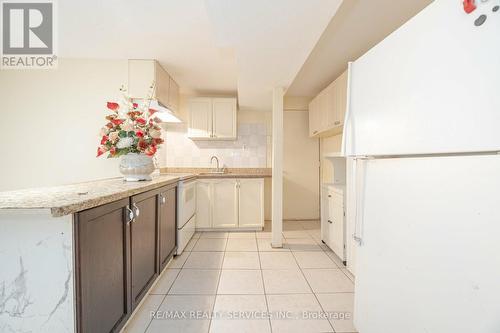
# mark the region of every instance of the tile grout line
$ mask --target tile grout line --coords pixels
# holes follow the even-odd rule
[[[326,316],[326,312],[320,302],[315,292],[311,286],[304,273],[301,266],[299,264],[297,258],[296,258],[294,253],[292,251],[292,256],[293,256],[296,262],[299,267],[299,269],[306,282],[311,290],[311,291],[314,296],[324,315]],[[328,323],[332,329],[332,332],[335,333],[335,330],[332,324],[329,319],[326,319]]]
[[[181,272],[182,268],[187,260],[191,254],[191,252],[190,251],[186,259],[180,268],[178,268],[178,271],[174,279],[166,292],[159,305],[157,306],[155,311],[158,311],[165,301],[170,291]],[[153,318],[150,318],[149,322],[144,331],[144,333],[146,333],[150,326],[153,320]],[[169,269],[177,269],[175,268],[169,268],[168,265],[165,269],[165,271]],[[151,294],[150,295],[149,291],[147,296],[150,296]]]
[[[163,296],[162,300],[158,306],[156,307],[156,311],[158,311],[165,301],[168,295],[176,295],[174,296],[183,295],[194,295],[192,294],[169,294],[171,290],[178,278],[182,270],[188,268],[184,268],[185,265],[187,261],[191,255],[193,251],[192,251],[198,242],[201,237],[201,233],[199,238],[191,238],[194,242],[192,249],[190,251],[186,250],[182,251],[188,253],[186,259],[179,268],[173,267],[167,267],[164,269],[178,269],[178,271],[175,277],[170,286],[166,292]],[[149,322],[144,331],[144,333],[146,333],[150,326],[154,318],[150,318]],[[160,294],[153,294],[156,295],[162,295]],[[153,295],[149,293],[148,293],[148,295]]]
[[[217,285],[215,290],[215,294],[211,312],[210,319],[208,327],[208,333],[210,332],[212,323],[213,321],[213,317],[215,309],[215,305],[217,300],[219,286],[222,274],[222,267],[224,263],[227,246],[229,236],[230,235],[226,234],[226,238],[225,247],[223,252],[223,256],[218,278]]]
[[[267,294],[264,281],[262,265],[261,260],[260,253],[258,250],[257,255],[258,253],[259,264],[262,281],[263,290],[264,294],[264,298],[267,310],[268,316],[268,321],[270,329],[270,332],[272,333],[273,329],[272,328],[272,324],[271,319],[269,306],[267,298]],[[257,239],[256,238],[256,243],[258,243]],[[257,244],[257,248],[258,246],[258,244]]]

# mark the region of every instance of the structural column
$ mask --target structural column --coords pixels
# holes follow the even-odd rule
[[[273,89],[272,131],[272,244],[271,242],[272,247],[282,247],[283,213],[283,105],[284,89],[280,87]]]

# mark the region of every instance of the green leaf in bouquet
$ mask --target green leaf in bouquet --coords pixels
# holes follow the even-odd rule
[[[118,136],[119,134],[120,139],[121,138],[127,137],[127,132],[123,130],[120,130]]]

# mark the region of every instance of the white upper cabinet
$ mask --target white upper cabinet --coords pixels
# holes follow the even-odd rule
[[[237,103],[235,98],[212,98],[204,97],[202,98],[191,98],[188,103],[190,121],[189,122],[189,131],[188,136],[192,139],[215,140],[237,140]]]
[[[170,76],[169,87],[169,105],[171,109],[176,113],[179,109],[179,87],[175,80],[171,77]]]
[[[149,92],[154,84],[153,96],[152,97],[176,114],[178,112],[179,102],[179,87],[177,84],[164,68],[155,60],[128,60],[128,92],[131,98],[136,99],[141,99],[148,98]]]
[[[309,133],[311,137],[318,135],[320,131],[320,120],[321,122],[319,111],[319,100],[316,98],[310,102],[309,107]]]
[[[213,126],[212,117],[212,100],[209,98],[197,98],[189,100],[188,104],[190,116],[189,117],[189,127],[188,136],[193,139],[200,138],[206,138],[212,136],[212,124]]]
[[[232,139],[236,138],[236,126],[237,128],[236,119],[236,110],[237,108],[236,99],[232,98],[215,98],[212,100],[213,112],[213,134],[214,138],[225,139]]]
[[[317,95],[309,104],[309,117],[310,121],[309,126],[309,133],[311,137],[321,136],[322,137],[334,135],[341,133],[343,129],[344,120],[347,104],[347,71],[346,71],[326,88]]]
[[[334,126],[343,126],[347,105],[347,94],[348,74],[346,70],[334,83],[336,90],[337,95],[335,101],[334,99],[335,105],[335,111]]]

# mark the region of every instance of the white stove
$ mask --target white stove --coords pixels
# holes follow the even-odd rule
[[[195,231],[196,217],[196,179],[187,179],[179,182],[178,186],[177,197],[177,248],[176,255],[180,255],[192,237]]]

